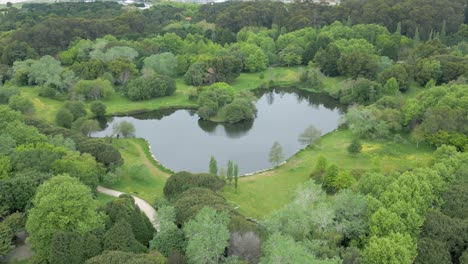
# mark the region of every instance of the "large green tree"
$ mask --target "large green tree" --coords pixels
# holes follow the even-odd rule
[[[184,229],[188,240],[186,253],[191,263],[200,264],[219,263],[219,259],[228,245],[229,232],[227,225],[229,218],[226,212],[218,212],[214,209],[207,207],[205,207],[198,213],[196,217],[187,224]]]
[[[78,181],[78,179],[65,175],[60,175],[52,178],[39,187],[33,202],[34,207],[29,212],[29,216],[26,225],[26,229],[29,234],[29,240],[36,253],[43,258],[48,258],[51,241],[54,234],[60,231],[73,231],[82,234],[92,230],[103,228],[103,217],[96,211],[97,207],[97,203],[93,200],[90,189]]]

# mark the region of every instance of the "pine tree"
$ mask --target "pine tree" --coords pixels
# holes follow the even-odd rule
[[[233,179],[233,164],[231,160],[228,161],[227,175],[228,183],[231,184]]]
[[[66,263],[73,264],[80,264],[84,262],[83,240],[79,233],[75,232],[59,232],[54,235],[51,241],[49,259],[49,263],[54,264]]]
[[[235,186],[236,190],[238,186],[238,176],[239,178],[238,171],[238,165],[236,164],[235,163],[233,171],[234,177]]]

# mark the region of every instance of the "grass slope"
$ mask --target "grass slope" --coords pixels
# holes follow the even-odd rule
[[[327,159],[329,164],[335,164],[342,169],[364,169],[368,171],[379,171],[384,172],[401,171],[426,165],[430,162],[433,149],[423,145],[418,148],[413,144],[396,144],[389,141],[362,141],[363,147],[362,153],[356,156],[349,155],[346,149],[354,137],[348,129],[328,134],[321,138],[315,147],[304,149],[289,159],[287,163],[275,169],[239,179],[239,187],[236,191],[233,186],[226,186],[222,193],[241,213],[247,216],[259,219],[279,209],[290,202],[298,185],[308,180],[311,173],[319,156],[323,155]]]
[[[103,184],[103,186],[112,189],[135,195],[152,204],[157,197],[162,197],[164,184],[169,176],[169,174],[162,170],[151,157],[151,155],[145,141],[142,139],[119,139],[112,142],[118,148],[122,155],[124,160],[124,164],[121,171],[118,174],[120,181],[114,184]]]

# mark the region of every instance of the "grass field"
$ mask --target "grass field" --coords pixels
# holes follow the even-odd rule
[[[169,176],[169,174],[162,170],[151,157],[146,142],[142,139],[121,139],[117,140],[114,140],[113,144],[118,148],[121,153],[124,160],[124,164],[121,170],[118,174],[120,181],[114,184],[101,184],[105,187],[121,191],[126,193],[135,195],[145,200],[151,204],[154,202],[157,197],[162,197],[164,184]]]
[[[364,169],[368,171],[379,171],[383,172],[402,171],[412,168],[427,165],[431,160],[431,153],[433,149],[423,145],[418,148],[412,143],[402,144],[395,144],[390,141],[362,141],[363,147],[362,153],[356,156],[348,154],[346,148],[354,138],[349,130],[332,132],[322,137],[315,147],[306,149],[291,157],[288,162],[279,168],[239,179],[239,186],[237,190],[230,186],[226,186],[222,193],[241,213],[247,216],[260,219],[290,202],[298,185],[308,180],[311,173],[319,156],[323,155],[328,160],[329,164],[335,164],[342,169]]]

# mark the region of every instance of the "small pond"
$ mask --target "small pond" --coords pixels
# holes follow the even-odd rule
[[[291,89],[257,90],[256,93],[259,98],[256,104],[258,112],[255,120],[247,121],[234,124],[223,124],[200,120],[195,110],[162,110],[127,116],[112,117],[102,123],[103,131],[94,133],[94,137],[112,136],[112,125],[123,120],[130,121],[136,128],[136,137],[144,138],[149,141],[154,155],[163,165],[175,171],[208,172],[210,156],[214,156],[218,162],[218,168],[227,167],[227,161],[231,160],[238,164],[240,175],[271,168],[272,164],[268,161],[269,151],[274,142],[278,141],[282,148],[285,160],[306,146],[300,144],[298,140],[299,135],[310,125],[314,126],[324,134],[332,131],[337,128],[340,116],[344,113],[344,107],[334,100],[326,96],[306,92],[290,88]]]

